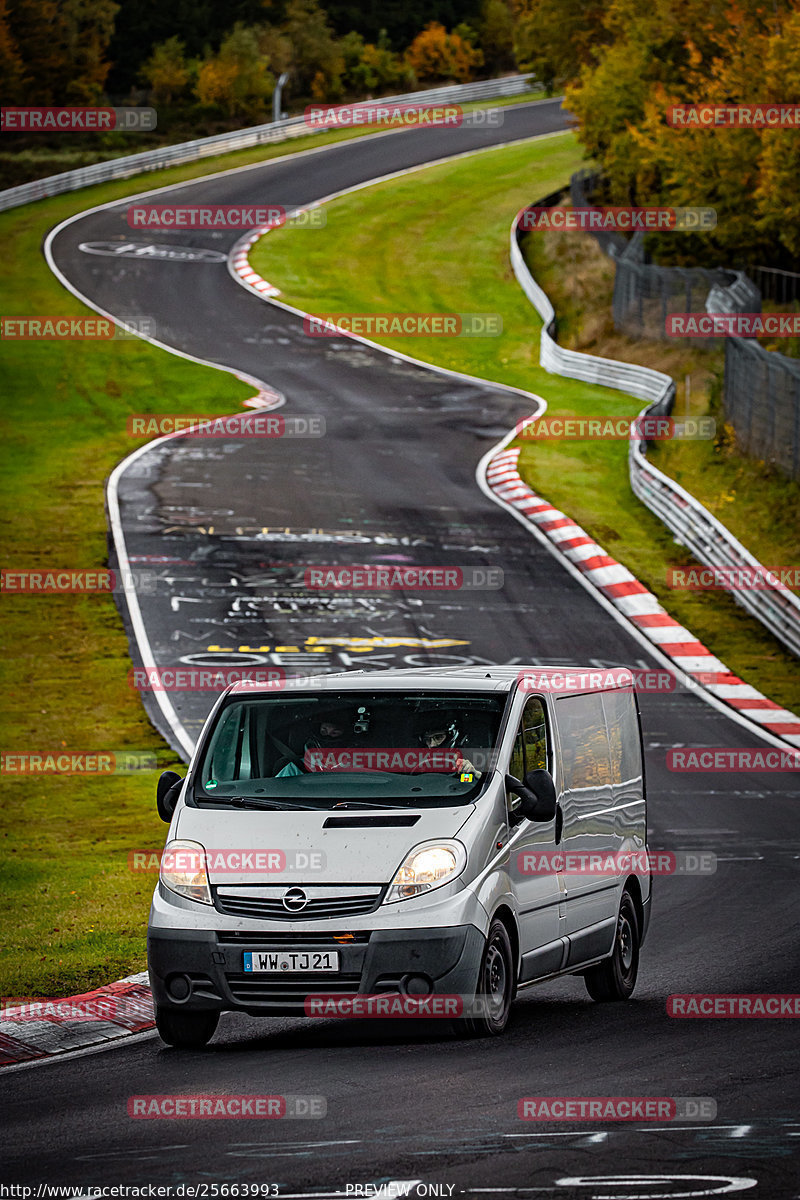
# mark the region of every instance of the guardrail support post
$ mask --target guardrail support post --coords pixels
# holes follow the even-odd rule
[[[273,93],[273,101],[272,105],[273,111],[273,122],[278,122],[281,118],[281,105],[283,88],[288,80],[289,76],[287,72],[282,72],[279,77]]]

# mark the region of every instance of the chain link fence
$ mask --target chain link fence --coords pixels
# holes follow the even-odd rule
[[[800,480],[800,362],[763,348],[752,339],[726,338],[723,403],[725,418],[735,430],[737,443],[745,453],[774,465],[791,479]]]
[[[780,304],[791,304],[796,301],[800,300],[800,274],[776,268],[756,266],[748,266],[746,270],[764,299]]]
[[[663,267],[646,261],[643,234],[638,232],[629,240],[617,233],[594,233],[603,251],[615,260],[613,315],[615,328],[634,338],[668,339],[665,320],[670,313],[711,312],[762,312],[762,291],[773,302],[789,304],[800,298],[800,275],[779,269],[758,267],[741,270]],[[773,464],[792,479],[800,479],[800,361],[764,348],[752,338],[684,338],[704,348],[725,347],[723,406],[726,421],[733,427],[739,447],[744,453]],[[574,206],[590,206],[599,180],[598,172],[584,169],[571,177],[570,194]],[[749,277],[752,272],[759,286]]]
[[[736,300],[726,311],[761,311],[761,299],[757,288],[740,272],[724,269],[662,267],[647,261],[643,232],[636,232],[630,240],[618,233],[604,233],[595,236],[605,253],[614,258],[616,267],[612,307],[615,328],[634,338],[669,339],[666,329],[667,317],[673,313],[705,312],[710,291],[737,288]],[[584,170],[573,175],[569,185],[573,206],[590,206],[600,177],[597,172]],[[709,347],[709,339],[687,339]]]

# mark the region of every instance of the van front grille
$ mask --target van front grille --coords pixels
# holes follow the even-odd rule
[[[379,907],[383,889],[377,886],[358,894],[337,895],[333,894],[309,898],[301,910],[287,911],[280,895],[270,896],[216,891],[215,902],[217,910],[228,915],[286,921],[302,922],[311,919],[325,919],[346,917],[370,913]]]
[[[266,976],[260,977],[249,974],[227,974],[226,979],[231,993],[236,1000],[243,1003],[303,1004],[308,995],[329,994],[354,994],[358,992],[360,981],[360,973],[336,974],[286,973],[277,978]]]

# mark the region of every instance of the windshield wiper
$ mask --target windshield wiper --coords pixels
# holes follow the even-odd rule
[[[226,798],[226,802],[229,806],[243,808],[268,809],[278,810],[285,809],[317,810],[318,806],[314,806],[254,797],[232,797]]]

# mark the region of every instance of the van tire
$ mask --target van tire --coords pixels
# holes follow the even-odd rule
[[[219,1021],[219,1013],[214,1011],[203,1012],[180,1011],[156,1005],[155,1010],[156,1027],[160,1036],[165,1043],[176,1048],[199,1049],[206,1045],[214,1035]]]
[[[586,971],[584,975],[585,984],[592,999],[598,1002],[623,1001],[629,999],[633,992],[638,974],[640,940],[638,919],[634,902],[629,892],[624,891],[620,905],[612,955],[607,959]]]
[[[482,955],[475,993],[479,997],[495,997],[497,1012],[460,1019],[454,1022],[457,1034],[462,1037],[478,1038],[501,1035],[505,1030],[515,990],[514,957],[507,928],[501,920],[494,920],[490,927]]]

